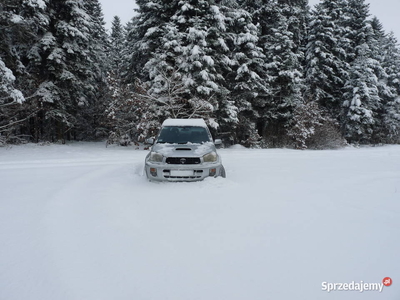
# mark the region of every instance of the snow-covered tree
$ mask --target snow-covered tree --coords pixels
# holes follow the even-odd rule
[[[309,29],[307,50],[306,51],[306,61],[305,80],[307,87],[305,97],[312,101],[316,101],[324,108],[328,110],[332,117],[337,118],[339,117],[342,104],[344,86],[349,76],[348,71],[350,66],[347,61],[346,49],[348,49],[347,28],[343,25],[346,18],[345,12],[346,4],[346,0],[324,0],[317,5],[312,13]]]
[[[387,76],[385,82],[384,82],[388,90],[384,93],[381,92],[382,96],[382,114],[381,118],[382,126],[382,141],[389,143],[400,143],[400,49],[396,38],[392,32],[391,32],[381,40],[383,58],[382,65]]]
[[[99,40],[98,24],[99,19],[87,13],[88,5],[97,1],[86,2],[80,1],[48,1],[46,10],[49,21],[47,31],[39,35],[34,47],[38,64],[31,64],[38,75],[36,79],[36,89],[33,95],[32,103],[39,111],[35,123],[36,131],[35,136],[36,140],[41,138],[52,139],[63,139],[75,132],[70,130],[75,127],[84,127],[80,121],[85,119],[83,110],[94,104],[98,90],[97,83],[102,81],[100,62],[96,54],[100,54]],[[90,13],[96,13],[95,9]]]
[[[123,63],[124,55],[123,55],[125,47],[125,36],[126,36],[124,27],[122,25],[121,20],[118,16],[114,16],[112,23],[111,31],[110,36],[110,44],[109,57],[111,65],[111,70],[116,74],[121,74],[122,69],[123,67]]]
[[[177,1],[159,0],[150,1],[144,0],[137,0],[136,3],[138,7],[136,16],[132,18],[131,22],[127,25],[127,38],[126,61],[126,65],[123,67],[127,70],[124,76],[129,82],[134,82],[136,77],[144,81],[148,80],[148,74],[144,67],[146,63],[150,60],[153,55],[161,46],[161,39],[164,33],[164,25],[169,22],[176,9]]]
[[[314,101],[305,103],[302,103],[297,106],[293,118],[292,125],[288,131],[288,134],[294,141],[295,148],[300,149],[307,149],[307,142],[316,132],[318,127],[322,126],[324,119],[318,106],[318,103]]]
[[[265,63],[265,55],[263,50],[259,45],[258,27],[253,23],[252,15],[244,9],[230,3],[229,8],[225,2],[225,6],[220,6],[226,17],[228,37],[226,46],[229,50],[228,58],[224,75],[226,86],[230,93],[229,97],[233,100],[238,111],[238,122],[236,128],[231,128],[232,137],[235,143],[241,143],[253,147],[258,146],[260,138],[257,128],[257,123],[260,116],[254,105],[261,99],[265,98],[269,92],[268,87],[268,76],[265,76],[266,72]]]
[[[143,104],[145,103],[140,103],[140,99],[137,98],[132,90],[131,85],[121,83],[117,75],[112,74],[112,70],[108,77],[108,83],[110,91],[110,100],[105,110],[106,118],[106,125],[110,130],[108,136],[107,144],[119,144],[125,146],[130,144],[136,133],[138,121],[140,117],[140,112],[137,110],[144,109]]]
[[[89,63],[87,71],[88,76],[85,80],[86,86],[90,88],[87,93],[87,100],[86,104],[78,108],[76,117],[77,121],[75,125],[76,137],[80,139],[104,138],[106,135],[106,131],[104,127],[104,111],[108,98],[107,73],[110,67],[110,60],[107,54],[110,50],[111,46],[109,42],[109,38],[105,28],[105,23],[101,5],[99,0],[88,0],[83,2],[83,8],[88,17],[88,46],[87,51],[88,55],[87,62]]]
[[[7,68],[3,62],[0,56],[0,145],[6,143],[9,136],[12,132],[14,128],[20,121],[16,114],[19,107],[15,108],[23,103],[25,99],[21,91],[14,87],[15,77],[10,69]]]
[[[264,55],[263,69],[259,74],[264,80],[264,92],[257,97],[254,102],[254,108],[258,114],[258,128],[264,139],[268,145],[275,146],[282,143],[296,106],[301,102],[303,85],[303,63],[304,55],[303,50],[308,18],[308,7],[306,1],[282,1],[260,0],[258,1],[239,1],[240,5],[252,14],[253,24],[258,28],[258,40],[256,45],[261,48]]]
[[[206,119],[217,117],[219,122],[227,124],[237,122],[237,109],[233,101],[227,99],[228,91],[225,86],[224,71],[229,68],[230,60],[228,56],[229,50],[226,38],[226,16],[221,12],[219,7],[212,1],[179,1],[173,14],[168,21],[155,28],[150,28],[145,37],[144,41],[140,41],[144,48],[154,47],[150,59],[146,62],[144,70],[150,81],[150,92],[155,98],[172,100],[176,98],[180,104],[185,103],[186,115],[192,115],[194,111],[204,111],[202,117]],[[170,95],[171,81],[179,93],[172,98],[165,95]],[[155,37],[156,41],[149,40]]]
[[[21,101],[23,93],[26,99],[31,98],[34,92],[38,74],[35,69],[30,67],[31,62],[38,64],[40,60],[37,55],[36,49],[34,46],[38,38],[44,31],[48,25],[49,21],[45,11],[46,5],[45,1],[12,0],[0,3],[0,59],[2,62],[2,97],[6,105],[2,110],[0,118],[8,124],[6,129],[12,129],[12,135],[26,134],[26,120],[31,117],[35,110],[30,108],[28,100],[22,105],[12,105]],[[12,127],[8,126],[13,123]]]
[[[369,12],[369,5],[362,1],[349,0],[346,12],[347,16],[346,23],[348,30],[347,36],[350,41],[349,45],[351,46],[347,52],[351,66],[350,73],[350,79],[346,84],[345,119],[345,133],[349,140],[363,143],[378,142],[382,142],[385,138],[383,120],[386,114],[383,108],[385,102],[391,102],[395,97],[393,90],[388,84],[388,76],[384,67],[385,54],[383,48],[385,41],[385,34],[380,23],[376,18],[371,21],[368,20]]]
[[[17,103],[22,104],[25,100],[24,96],[23,96],[22,92],[14,87],[15,77],[10,69],[7,68],[3,62],[0,56],[0,108],[11,104]]]
[[[369,4],[364,1],[366,0],[347,0],[347,5],[344,7],[343,12],[344,17],[341,21],[341,26],[346,29],[342,32],[347,40],[345,48],[346,52],[346,61],[350,63],[357,58],[359,47],[364,47],[363,44],[367,43],[371,36],[370,24],[368,19],[369,15]]]
[[[277,5],[272,13],[275,15],[275,22],[270,29],[271,34],[265,37],[265,44],[267,59],[267,64],[268,72],[272,78],[271,83],[271,92],[270,101],[265,115],[272,128],[276,128],[280,131],[288,127],[291,121],[294,111],[298,105],[302,102],[303,82],[303,71],[302,67],[303,53],[301,50],[302,41],[296,41],[300,44],[296,44],[295,33],[298,37],[300,29],[293,26],[292,22],[300,22],[297,18],[300,14],[301,8],[284,3]]]
[[[343,106],[345,108],[344,119],[344,125],[345,137],[349,142],[364,143],[370,143],[378,124],[379,126],[376,114],[381,105],[380,100],[378,86],[378,77],[375,70],[380,68],[379,62],[372,58],[370,49],[366,43],[364,46],[359,47],[358,54],[350,70],[350,78],[347,82],[345,88],[346,92],[344,95],[345,100]]]

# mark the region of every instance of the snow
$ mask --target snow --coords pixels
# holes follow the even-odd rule
[[[224,52],[228,52],[230,50],[228,46],[226,44],[225,40],[222,38],[218,38],[218,42]]]
[[[49,60],[53,60],[57,62],[59,64],[61,64],[64,59],[64,52],[63,50],[59,48],[55,48],[48,57]]]
[[[48,81],[44,82],[40,85],[38,90],[35,92],[35,96],[36,96],[40,97],[42,101],[50,103],[54,103],[55,100],[59,97],[57,88],[54,84],[53,82],[46,82]]]
[[[19,15],[14,14],[10,17],[10,21],[15,24],[21,23],[21,22],[25,20]]]
[[[227,178],[211,178],[195,183],[149,183],[142,174],[144,159],[148,152],[130,147],[105,147],[103,143],[73,143],[65,145],[28,145],[0,148],[0,242],[0,298],[9,300],[26,299],[32,300],[171,299],[178,300],[197,299],[201,300],[330,299],[352,300],[399,299],[400,293],[398,259],[400,248],[398,233],[400,226],[400,146],[349,148],[333,151],[298,151],[283,149],[250,150],[237,146],[219,151],[227,171]],[[393,285],[380,292],[323,292],[321,282],[381,282],[387,275],[393,279]]]
[[[1,76],[0,81],[1,84],[10,83],[14,82],[16,79],[12,72],[9,68],[7,68],[4,62],[0,59],[0,72]]]
[[[211,12],[212,11],[214,19],[217,21],[217,27],[223,31],[227,30],[226,29],[225,22],[225,18],[223,14],[221,14],[221,13],[218,6],[214,5],[211,5],[210,8]]]
[[[206,55],[205,56],[204,54],[203,59],[209,66],[214,66],[214,61],[210,56]]]
[[[258,37],[252,34],[248,33],[245,33],[238,36],[236,44],[239,45],[246,43],[253,42],[257,42],[258,38]]]
[[[163,122],[162,126],[192,126],[207,127],[203,119],[167,119]]]
[[[52,33],[48,32],[43,36],[42,40],[41,38],[41,43],[42,45],[44,50],[46,50],[50,48],[52,46],[54,46],[56,42],[56,38],[54,37]]]
[[[198,45],[194,45],[191,51],[192,56],[198,56],[200,51],[199,47]]]
[[[209,118],[207,121],[208,124],[210,128],[217,129],[218,129],[219,125],[214,118]]]
[[[46,3],[42,0],[29,0],[25,2],[25,4],[34,8],[38,7],[39,8],[43,10],[46,9]]]
[[[21,104],[25,101],[25,97],[23,95],[21,91],[15,89],[11,89],[13,90],[10,90],[10,96],[13,100],[15,102]]]
[[[202,40],[204,40],[207,35],[207,32],[203,30],[199,30],[193,27],[192,27],[190,28],[189,29],[188,40],[191,41],[195,41],[199,39]]]
[[[188,3],[186,3],[182,6],[181,10],[184,11],[188,11],[194,8],[193,7],[193,6]]]
[[[22,104],[25,100],[25,99],[21,91],[18,90],[13,88],[12,86],[15,80],[16,79],[11,70],[7,68],[3,61],[2,61],[0,57],[0,92],[5,93],[7,96],[2,99],[1,97],[0,100],[0,104],[2,104],[2,100],[8,99],[7,98],[7,97],[11,98],[14,102]]]
[[[145,37],[147,37],[152,36],[155,32],[159,31],[159,27],[153,27],[149,28],[146,32]]]
[[[203,70],[199,72],[199,74],[202,78],[203,80],[207,80],[211,79],[209,77],[209,73],[205,70]]]

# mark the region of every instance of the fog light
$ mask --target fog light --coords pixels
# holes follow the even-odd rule
[[[215,176],[216,174],[216,169],[214,168],[212,169],[210,169],[209,172],[209,176]]]
[[[154,177],[158,176],[157,175],[157,169],[155,168],[150,168],[150,174]]]

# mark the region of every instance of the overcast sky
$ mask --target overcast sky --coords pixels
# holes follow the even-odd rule
[[[365,2],[370,3],[370,11],[371,15],[375,15],[383,24],[387,32],[393,31],[400,43],[400,0],[368,0]],[[107,25],[108,30],[111,26],[111,22],[114,16],[117,15],[121,18],[123,24],[127,23],[131,19],[134,14],[134,9],[136,5],[134,0],[100,0]],[[320,1],[318,0],[309,0],[310,6],[314,5]]]

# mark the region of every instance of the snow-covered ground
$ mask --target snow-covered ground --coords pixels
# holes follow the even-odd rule
[[[281,149],[253,150],[236,147],[220,150],[227,173],[227,179],[212,178],[196,183],[149,183],[142,174],[143,162],[147,151],[121,147],[106,147],[101,143],[75,143],[66,145],[39,146],[31,144],[0,149],[0,300],[168,300],[253,300],[400,299],[400,146],[349,148],[333,151],[298,151]],[[337,283],[365,282],[380,283],[387,275],[393,279],[393,284],[379,292],[322,291],[322,282]]]

